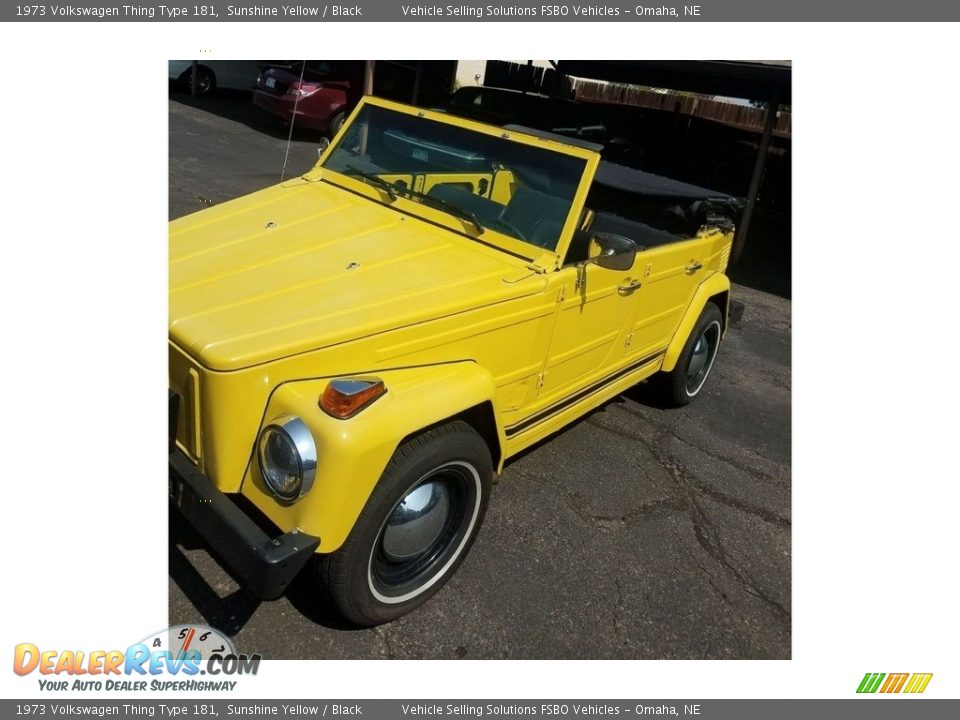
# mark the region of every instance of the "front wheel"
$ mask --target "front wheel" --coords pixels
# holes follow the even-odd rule
[[[436,593],[462,563],[481,525],[489,498],[493,472],[489,450],[481,437],[466,423],[457,421],[426,432],[401,445],[392,458],[342,548],[320,559],[320,579],[329,597],[343,616],[357,625],[371,626],[387,622],[410,612]]]
[[[681,353],[673,370],[657,377],[663,399],[669,404],[679,407],[687,404],[700,393],[715,361],[721,338],[723,317],[717,305],[711,302],[705,307],[693,329]]]

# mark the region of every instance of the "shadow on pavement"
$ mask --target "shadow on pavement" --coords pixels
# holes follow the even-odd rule
[[[169,575],[180,588],[209,625],[232,637],[238,633],[252,616],[261,602],[242,587],[222,599],[193,566],[177,544],[190,548],[205,547],[203,542],[176,511],[170,508],[169,541]]]
[[[216,553],[172,506],[169,511],[169,575],[195,608],[199,611],[209,625],[233,637],[245,626],[263,602],[241,586],[235,591],[224,597],[220,596],[188,559],[183,550],[203,550],[240,586],[238,581],[224,563],[220,562]],[[319,592],[312,576],[317,570],[311,562],[297,577],[284,595],[306,619],[333,630],[356,630],[360,629],[344,621]]]

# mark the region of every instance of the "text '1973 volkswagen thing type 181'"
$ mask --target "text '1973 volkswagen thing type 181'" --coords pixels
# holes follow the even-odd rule
[[[439,589],[463,561],[482,523],[494,480],[507,459],[647,378],[673,404],[684,404],[701,392],[727,325],[730,284],[726,274],[737,200],[707,190],[601,161],[599,146],[512,126],[503,128],[369,97],[360,103],[314,168],[301,177],[171,222],[169,287],[170,485],[173,503],[251,591],[263,599],[279,596],[310,560],[323,590],[346,619],[363,626],[386,622],[414,609]]]

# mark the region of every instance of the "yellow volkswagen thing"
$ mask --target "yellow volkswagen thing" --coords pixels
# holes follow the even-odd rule
[[[304,176],[171,222],[169,292],[170,483],[173,502],[253,593],[276,598],[309,563],[323,590],[348,620],[364,626],[386,622],[412,610],[438,590],[462,563],[481,526],[493,483],[507,459],[646,378],[673,404],[686,404],[702,390],[726,328],[730,284],[726,274],[736,200],[682,183],[603,162],[596,146],[521,128],[492,126],[369,97],[361,102],[316,166]]]

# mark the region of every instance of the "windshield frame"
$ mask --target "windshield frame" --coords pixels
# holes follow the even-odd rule
[[[591,150],[456,116],[445,112],[420,108],[366,95],[357,105],[331,143],[324,151],[310,174],[373,200],[385,206],[442,226],[458,234],[531,261],[545,269],[559,269],[579,220],[600,159],[599,154]],[[462,219],[436,208],[400,194],[393,200],[387,199],[384,190],[360,178],[338,172],[323,165],[331,156],[352,124],[367,104],[519,143],[571,156],[585,161],[584,167],[556,245],[552,250],[519,240],[491,228],[485,228],[482,234],[465,227]]]

